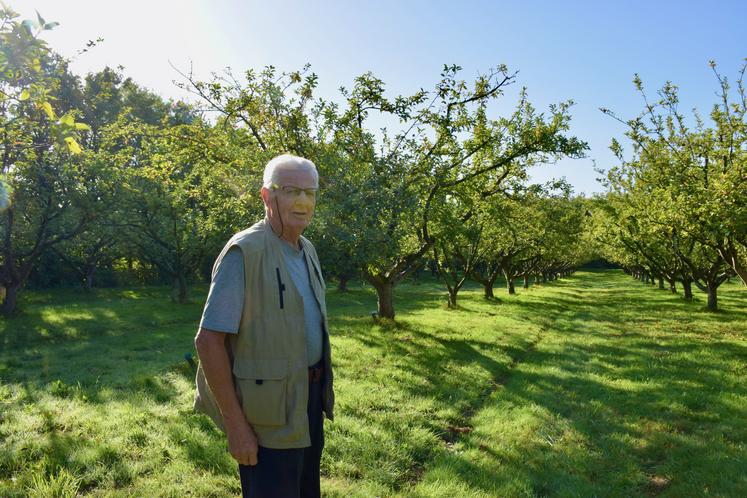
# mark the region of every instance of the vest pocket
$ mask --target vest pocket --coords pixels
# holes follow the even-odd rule
[[[286,360],[251,360],[235,359],[233,370],[241,397],[242,407],[249,423],[253,425],[270,426],[282,426],[286,424],[286,397],[288,369]]]

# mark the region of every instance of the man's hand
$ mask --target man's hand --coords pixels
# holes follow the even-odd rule
[[[258,443],[256,435],[251,426],[244,420],[232,423],[226,422],[226,432],[228,444],[228,449],[233,458],[240,464],[253,466],[257,464]]]

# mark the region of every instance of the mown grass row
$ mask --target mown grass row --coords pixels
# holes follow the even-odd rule
[[[608,497],[661,496],[684,497],[704,496],[747,497],[747,362],[747,289],[733,283],[723,295],[724,311],[715,314],[704,311],[702,303],[686,303],[667,292],[645,288],[619,273],[589,273],[557,283],[542,306],[541,319],[551,320],[541,341],[516,367],[505,385],[497,389],[472,420],[473,429],[453,449],[430,462],[421,482],[405,494],[409,496],[600,496]]]
[[[374,323],[369,315],[375,299],[371,289],[356,286],[348,293],[329,292],[338,403],[335,422],[327,424],[322,485],[326,496],[629,496],[647,494],[739,496],[747,487],[736,468],[745,466],[745,392],[738,379],[744,379],[747,293],[733,283],[723,291],[723,313],[702,313],[702,303],[687,304],[664,292],[646,288],[617,272],[586,273],[487,302],[476,287],[466,289],[457,311],[445,310],[439,284],[404,285],[398,289],[397,323]],[[239,494],[238,477],[221,435],[206,418],[192,413],[193,371],[182,356],[190,351],[206,288],[196,288],[194,305],[171,305],[164,289],[100,290],[92,294],[57,292],[31,294],[22,315],[0,325],[0,496],[50,495],[131,496],[230,496]]]

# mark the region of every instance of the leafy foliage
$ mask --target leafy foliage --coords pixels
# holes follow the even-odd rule
[[[679,100],[677,87],[668,82],[659,92],[659,100],[650,103],[637,76],[634,83],[643,96],[645,105],[641,115],[625,122],[628,127],[627,136],[632,142],[632,158],[626,159],[620,143],[613,140],[612,148],[621,160],[621,165],[610,170],[607,181],[610,191],[607,223],[610,228],[607,239],[616,239],[623,254],[612,257],[626,264],[633,272],[639,267],[644,273],[668,278],[673,289],[675,279],[681,279],[686,286],[691,281],[709,294],[708,308],[717,309],[716,289],[732,274],[739,274],[746,281],[744,254],[747,240],[747,227],[744,216],[744,204],[747,197],[746,155],[745,94],[742,81],[745,67],[741,70],[737,83],[737,101],[730,101],[728,81],[715,70],[715,63],[713,68],[720,87],[720,100],[711,111],[711,128],[707,125],[697,112],[693,116],[693,127],[678,109]],[[612,112],[602,109],[608,114],[618,119]]]

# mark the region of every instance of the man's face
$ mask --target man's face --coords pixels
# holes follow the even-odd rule
[[[301,234],[311,221],[314,211],[316,199],[314,195],[298,190],[302,189],[315,189],[319,186],[313,172],[306,169],[282,168],[276,171],[275,180],[277,188],[272,189],[262,188],[262,197],[267,209],[268,218],[276,225],[281,226],[283,230],[296,234]]]

